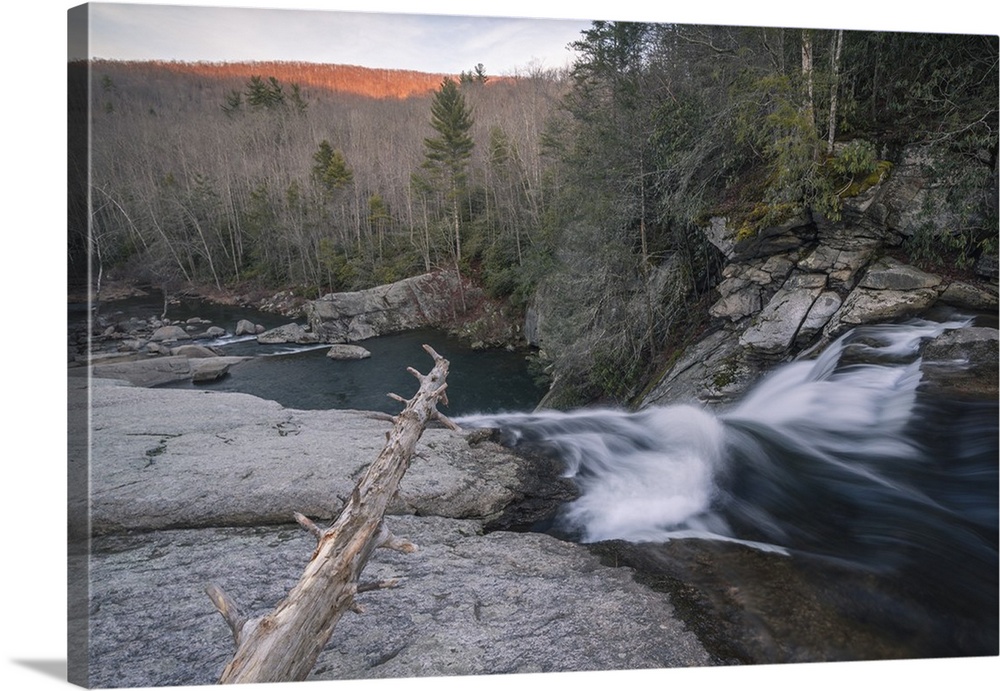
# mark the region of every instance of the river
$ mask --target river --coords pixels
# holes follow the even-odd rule
[[[861,614],[901,638],[902,655],[997,654],[998,530],[998,402],[962,402],[929,395],[922,386],[919,343],[968,322],[915,322],[858,328],[828,347],[818,358],[779,365],[738,403],[720,412],[689,405],[656,406],[635,412],[613,409],[470,416],[457,420],[461,425],[501,428],[509,445],[557,455],[581,491],[579,498],[566,505],[549,531],[587,544],[618,540],[650,547],[689,539],[731,544],[809,564],[834,564],[859,582],[879,584],[855,589],[850,596],[855,602],[864,591],[874,609]],[[762,619],[782,605],[780,595],[761,608]],[[879,590],[891,592],[880,601],[869,594]],[[906,629],[918,619],[920,631]],[[749,591],[747,583],[733,586]]]
[[[859,328],[827,347],[820,356],[779,365],[738,402],[719,411],[683,404],[634,410],[533,411],[545,390],[532,378],[524,352],[475,351],[445,333],[429,330],[371,339],[362,343],[373,355],[364,361],[331,362],[324,346],[259,346],[254,338],[223,337],[207,343],[227,355],[256,355],[218,383],[170,385],[249,393],[296,409],[353,408],[398,412],[386,393],[410,394],[416,385],[406,366],[426,371],[432,364],[420,346],[427,342],[451,361],[448,413],[465,427],[498,427],[508,445],[557,456],[581,494],[561,508],[555,521],[535,527],[563,538],[594,545],[621,543],[646,550],[634,564],[655,562],[660,570],[685,545],[714,544],[750,550],[771,559],[767,573],[780,580],[791,576],[774,568],[787,558],[817,588],[836,592],[837,608],[855,626],[874,626],[878,642],[891,641],[882,656],[996,655],[998,651],[998,402],[944,400],[923,388],[919,345],[968,321],[919,321]],[[200,316],[230,330],[243,317],[269,328],[290,322],[287,318],[191,301],[171,308],[173,319]],[[774,628],[801,626],[791,637],[811,635],[809,623],[774,622],[789,596],[779,587],[745,610]],[[743,557],[723,589],[737,588],[747,598],[771,576],[748,571]],[[148,318],[159,307],[148,300],[114,303],[124,319],[132,312]],[[784,661],[799,653],[787,652],[733,656],[744,661]],[[849,659],[868,643],[862,640],[838,659]],[[687,571],[675,577],[697,585],[700,576]],[[712,564],[728,563],[729,553],[716,553]]]
[[[199,339],[192,342],[211,347],[222,355],[252,356],[251,360],[232,367],[229,374],[216,382],[194,384],[188,381],[164,385],[171,388],[189,388],[246,393],[274,401],[293,409],[358,409],[397,413],[401,406],[386,395],[391,392],[407,397],[416,390],[416,380],[405,370],[409,366],[426,373],[434,364],[422,347],[425,342],[450,361],[448,405],[441,410],[450,416],[534,409],[546,390],[529,369],[528,350],[472,349],[469,344],[440,330],[426,329],[368,339],[357,344],[372,352],[369,359],[339,362],[326,357],[329,345],[260,345],[253,336],[233,336],[237,322],[242,318],[270,329],[298,320],[236,306],[220,305],[192,299],[171,305],[168,316],[173,320],[202,319],[227,330],[227,335],[213,339]],[[104,305],[104,316],[123,321],[133,317],[146,319],[162,311],[162,303],[154,297],[123,300]]]

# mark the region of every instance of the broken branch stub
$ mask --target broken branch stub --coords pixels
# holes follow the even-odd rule
[[[411,552],[415,546],[393,537],[383,526],[384,515],[410,462],[416,445],[428,422],[435,419],[452,429],[459,428],[436,410],[436,403],[444,398],[449,362],[425,344],[424,349],[434,360],[434,367],[426,376],[407,368],[419,381],[419,390],[410,400],[395,397],[407,405],[396,418],[383,449],[359,481],[336,521],[324,531],[304,517],[296,519],[318,538],[318,545],[298,582],[271,612],[260,618],[248,621],[241,616],[234,602],[215,585],[208,586],[210,597],[232,630],[238,648],[220,676],[220,683],[259,683],[303,680],[311,670],[344,611],[355,607],[354,597],[358,592],[394,585],[391,581],[359,585],[359,578],[372,551],[379,545]]]

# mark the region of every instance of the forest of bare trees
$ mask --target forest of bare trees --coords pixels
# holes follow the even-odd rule
[[[182,70],[168,64],[97,62],[91,65],[91,250],[100,264],[157,283],[209,283],[220,287],[255,281],[274,287],[292,286],[312,294],[365,287],[455,263],[453,191],[427,183],[421,175],[426,139],[434,134],[429,118],[434,89],[425,87],[431,75],[425,75],[423,93],[405,98],[379,98],[288,81],[255,71],[260,65],[192,70]],[[518,260],[538,224],[545,192],[538,142],[544,124],[558,100],[563,83],[554,75],[540,72],[516,79],[463,80],[462,95],[473,117],[470,133],[473,145],[459,211],[470,236],[469,262],[493,252]],[[409,73],[357,72],[352,90],[367,90],[364,80],[409,79]],[[340,179],[322,174],[324,149],[344,167]]]

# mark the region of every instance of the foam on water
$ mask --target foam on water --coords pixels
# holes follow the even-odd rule
[[[816,360],[792,362],[777,368],[733,408],[718,414],[690,405],[658,406],[634,412],[604,409],[462,417],[460,425],[500,428],[509,444],[531,446],[557,454],[580,489],[580,497],[565,506],[558,519],[558,529],[585,542],[604,540],[655,541],[694,537],[743,542],[762,549],[811,551],[875,563],[892,562],[885,550],[920,551],[920,541],[960,543],[962,552],[995,561],[995,509],[967,493],[983,492],[973,481],[956,488],[964,473],[978,482],[980,470],[962,470],[959,458],[949,465],[947,478],[935,477],[934,459],[913,433],[921,427],[918,390],[921,380],[918,348],[922,340],[968,325],[969,321],[918,322],[858,328],[832,344]],[[934,495],[934,487],[948,487],[963,499],[949,503]],[[862,353],[866,364],[843,364],[845,353]]]

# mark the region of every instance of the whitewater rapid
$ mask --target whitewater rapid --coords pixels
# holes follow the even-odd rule
[[[956,559],[976,558],[988,565],[996,562],[996,420],[977,420],[954,432],[960,436],[987,435],[984,443],[929,445],[922,436],[936,411],[926,410],[917,399],[921,378],[919,346],[925,340],[969,324],[968,320],[914,322],[858,328],[828,346],[819,357],[780,365],[735,405],[719,414],[694,405],[657,406],[633,412],[608,408],[463,417],[457,421],[465,427],[498,427],[507,445],[528,447],[557,455],[581,494],[563,508],[557,519],[558,530],[584,543],[616,539],[637,542],[694,537],[740,542],[771,551],[801,550],[887,566],[915,552],[953,553]]]

